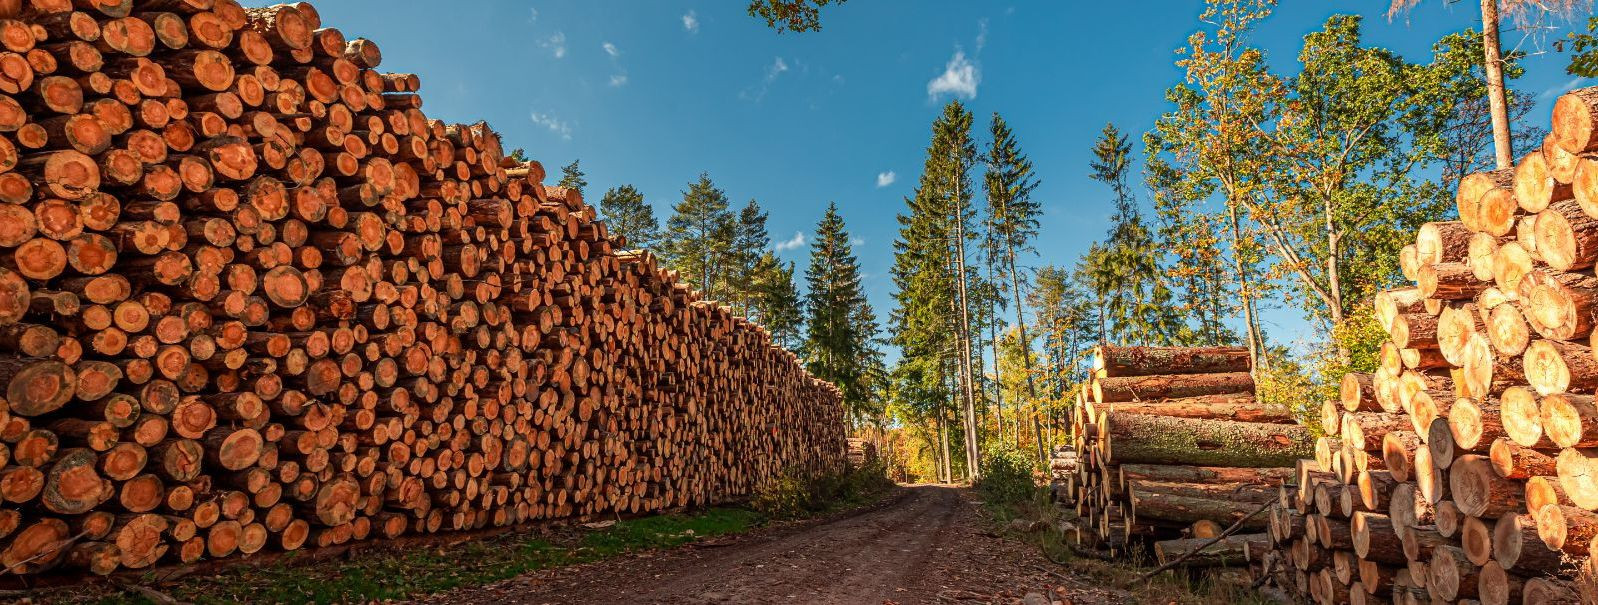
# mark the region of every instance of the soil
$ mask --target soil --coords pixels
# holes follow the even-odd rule
[[[1102,603],[1119,600],[1114,593],[1090,588],[1080,580],[1058,574],[1036,547],[994,534],[980,515],[975,493],[967,489],[933,485],[903,487],[901,494],[878,506],[818,522],[769,528],[712,542],[524,575],[491,585],[457,590],[421,600],[431,604],[679,603],[688,604],[757,603],[850,604],[977,603],[1018,603],[1029,593],[1035,593],[1028,602],[1047,603],[1039,596],[1050,595],[1058,603]]]

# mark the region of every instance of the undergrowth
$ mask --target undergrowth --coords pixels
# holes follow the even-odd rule
[[[895,485],[887,476],[885,463],[879,459],[858,467],[852,467],[842,473],[811,477],[805,477],[794,472],[786,472],[759,489],[749,503],[753,509],[773,519],[795,519],[822,514],[870,502]]]
[[[1251,588],[1243,570],[1198,571],[1174,570],[1139,582],[1140,576],[1154,567],[1145,550],[1135,549],[1122,560],[1106,561],[1078,555],[1068,542],[1061,524],[1075,522],[1075,512],[1055,503],[1049,488],[1035,480],[1040,474],[1031,454],[1013,447],[996,447],[988,452],[983,462],[983,478],[976,485],[983,498],[984,507],[996,531],[1038,547],[1049,560],[1059,565],[1061,574],[1080,577],[1086,585],[1124,591],[1124,596],[1131,602],[1150,605],[1264,605],[1272,602]]]
[[[213,575],[183,578],[174,585],[157,588],[179,601],[198,603],[327,603],[368,602],[404,599],[462,587],[483,585],[537,570],[598,560],[637,551],[672,547],[702,539],[747,531],[765,522],[758,512],[740,508],[710,508],[690,514],[672,514],[617,521],[614,525],[593,531],[568,532],[563,535],[516,532],[439,547],[364,552],[350,558],[310,562],[294,552],[267,565],[240,564]],[[154,603],[143,595],[116,591],[91,597],[80,591],[41,595],[41,602]]]

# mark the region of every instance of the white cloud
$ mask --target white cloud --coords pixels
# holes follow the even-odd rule
[[[849,239],[851,247],[855,248],[863,246],[865,243],[864,237],[854,236]]]
[[[626,85],[628,81],[628,76],[624,73],[610,76],[609,82],[611,87],[620,87]]]
[[[603,49],[610,57],[614,58],[619,56],[620,52],[615,45],[607,41],[602,44]]]
[[[530,7],[530,15],[528,21],[530,23],[536,22],[539,16],[539,11],[534,7]]]
[[[894,171],[891,170],[879,173],[876,177],[876,187],[880,188],[889,186],[894,183],[896,179],[896,175]]]
[[[954,55],[947,64],[943,73],[927,83],[927,92],[930,98],[935,98],[944,94],[951,94],[969,99],[974,98],[977,94],[977,88],[980,81],[980,72],[977,66],[968,59],[961,49],[956,48]]]
[[[986,45],[988,34],[988,19],[985,17],[979,20],[979,32],[975,42],[976,53],[980,53]]]
[[[559,135],[562,139],[568,141],[572,139],[572,130],[569,123],[559,119],[552,115],[543,113],[534,110],[530,112],[530,120],[536,125],[546,128],[552,133]]]
[[[564,32],[557,32],[546,39],[538,42],[539,46],[543,48],[550,49],[554,57],[558,59],[563,58],[566,53],[566,37]]]
[[[684,30],[692,34],[697,34],[699,30],[699,23],[695,11],[691,10],[687,13],[682,15],[681,19]]]
[[[785,241],[777,243],[775,247],[777,251],[785,251],[795,249],[804,246],[807,240],[802,232],[795,232],[793,237]]]
[[[1576,77],[1562,84],[1556,85],[1544,91],[1539,97],[1543,99],[1550,99],[1565,92],[1573,89],[1586,79],[1581,77]]]
[[[740,92],[739,97],[746,100],[752,100],[758,102],[763,99],[771,86],[781,74],[790,70],[789,66],[783,58],[779,56],[774,58],[773,63],[766,67],[762,81],[758,86],[748,88]]]

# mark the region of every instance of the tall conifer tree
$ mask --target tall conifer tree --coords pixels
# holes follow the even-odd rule
[[[704,298],[716,301],[724,292],[725,274],[731,255],[735,233],[735,217],[729,210],[729,202],[724,192],[714,186],[707,173],[703,173],[684,193],[683,200],[673,207],[674,215],[668,220],[662,248],[670,266],[683,274],[687,282],[697,287]]]
[[[610,233],[625,238],[631,248],[652,249],[656,247],[659,241],[659,224],[650,205],[646,203],[642,194],[633,185],[628,184],[608,190],[600,200],[600,211]]]
[[[818,224],[809,267],[806,273],[808,289],[806,304],[809,313],[805,350],[809,371],[817,377],[835,384],[842,391],[845,408],[857,422],[870,416],[876,396],[869,370],[874,357],[876,321],[862,288],[858,259],[853,254],[848,232],[835,204],[830,205]]]

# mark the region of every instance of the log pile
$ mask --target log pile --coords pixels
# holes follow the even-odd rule
[[[1596,603],[1598,582],[1590,558],[1598,530],[1598,358],[1598,282],[1593,269],[1598,252],[1598,87],[1566,93],[1554,106],[1552,133],[1513,168],[1467,176],[1456,191],[1459,220],[1425,224],[1402,253],[1402,272],[1416,285],[1379,293],[1374,315],[1389,335],[1375,373],[1344,376],[1340,401],[1326,405],[1315,459],[1299,462],[1296,489],[1284,490],[1271,518],[1272,549],[1260,554],[1258,568],[1277,584],[1321,603],[1391,601],[1395,603]]]
[[[1309,454],[1313,439],[1285,410],[1271,409],[1256,400],[1247,349],[1227,347],[1203,348],[1100,346],[1095,352],[1095,377],[1081,395],[1071,423],[1078,456],[1073,472],[1056,491],[1075,504],[1079,517],[1076,540],[1083,546],[1112,553],[1127,552],[1132,544],[1153,541],[1154,554],[1164,562],[1203,544],[1183,539],[1209,539],[1240,520],[1242,533],[1187,559],[1189,565],[1243,564],[1242,550],[1247,543],[1263,543],[1267,518],[1256,511],[1276,497],[1276,488],[1291,476],[1293,461]]]
[[[232,0],[24,0],[0,4],[0,454],[0,569],[13,574],[92,573],[422,533],[511,525],[535,520],[651,511],[737,499],[779,472],[834,472],[844,465],[843,414],[837,389],[811,377],[759,327],[698,295],[646,252],[626,250],[575,191],[543,185],[543,166],[506,159],[498,136],[485,125],[452,125],[425,117],[416,75],[381,72],[378,45],[325,26],[309,3],[245,9]]]

